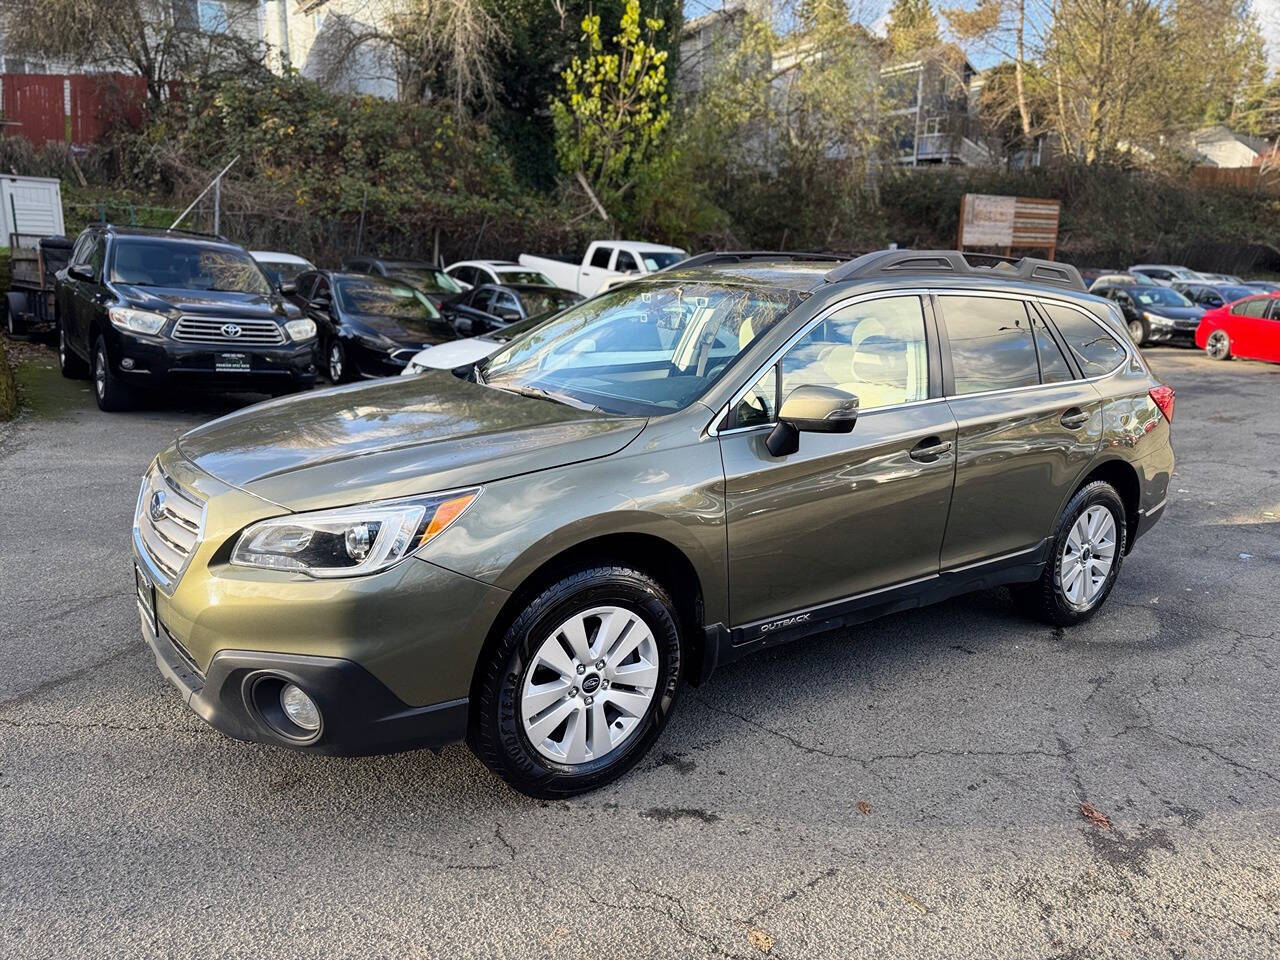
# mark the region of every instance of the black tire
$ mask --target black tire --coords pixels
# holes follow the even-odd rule
[[[351,366],[344,347],[340,340],[335,338],[326,345],[324,371],[327,378],[335,385],[349,382],[352,378]],[[335,352],[337,356],[335,365]]]
[[[5,327],[9,337],[13,339],[23,338],[25,334],[25,324],[21,319],[13,310],[7,295],[4,300]]]
[[[61,322],[57,323],[57,346],[60,372],[64,378],[79,380],[87,379],[89,370],[85,362],[72,351],[67,341],[65,331]]]
[[[1206,341],[1205,352],[1210,359],[1217,361],[1224,361],[1232,358],[1230,336],[1222,328],[1211,331]]]
[[[1115,489],[1104,481],[1094,481],[1082,487],[1065,507],[1056,527],[1046,568],[1038,581],[1013,588],[1013,594],[1023,611],[1031,616],[1056,626],[1067,626],[1081,623],[1093,616],[1106,600],[1114,586],[1120,570],[1127,545],[1126,511],[1122,500]],[[1101,506],[1110,512],[1115,529],[1114,551],[1111,566],[1097,594],[1082,605],[1069,600],[1063,588],[1063,560],[1072,528],[1084,513],[1094,506]]]
[[[1149,324],[1145,317],[1133,317],[1125,319],[1129,335],[1134,344],[1140,347],[1146,344],[1150,337],[1150,329]]]
[[[120,382],[116,373],[112,369],[104,337],[99,336],[95,342],[93,358],[93,378],[95,399],[100,410],[107,412],[120,412],[133,408],[133,396],[128,386]]]
[[[682,679],[682,643],[679,617],[667,591],[648,574],[630,567],[605,565],[574,571],[538,592],[482,656],[473,690],[467,743],[486,766],[519,792],[535,798],[562,798],[596,789],[621,777],[643,757],[661,733],[674,709]],[[574,765],[557,763],[537,751],[526,733],[519,709],[521,692],[537,651],[559,626],[575,614],[602,605],[615,605],[641,617],[652,633],[658,654],[658,677],[650,704],[630,734],[602,757]]]

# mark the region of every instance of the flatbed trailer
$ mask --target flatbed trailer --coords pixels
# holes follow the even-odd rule
[[[10,337],[51,334],[56,328],[55,275],[69,264],[73,243],[69,238],[59,236],[43,237],[28,234],[10,233],[9,240],[12,274],[10,288],[6,295],[5,312],[6,326]]]

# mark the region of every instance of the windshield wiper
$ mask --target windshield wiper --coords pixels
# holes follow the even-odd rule
[[[534,398],[547,400],[574,408],[591,412],[604,412],[598,407],[571,397],[536,387],[528,386],[502,386],[492,385],[499,389]]]

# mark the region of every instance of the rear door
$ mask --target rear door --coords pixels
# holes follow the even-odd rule
[[[1006,559],[1017,563],[1051,535],[1063,489],[1074,482],[1098,450],[1102,431],[1100,395],[1069,362],[1050,329],[1026,299],[993,293],[938,294],[939,325],[944,345],[944,378],[950,409],[958,424],[955,490],[940,559],[942,569]]]

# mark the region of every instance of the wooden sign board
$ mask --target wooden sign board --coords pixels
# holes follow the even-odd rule
[[[968,247],[1000,247],[1010,254],[1014,248],[1029,248],[1048,251],[1049,260],[1055,257],[1061,204],[1055,200],[979,194],[965,194],[962,200],[958,246],[962,251]]]

